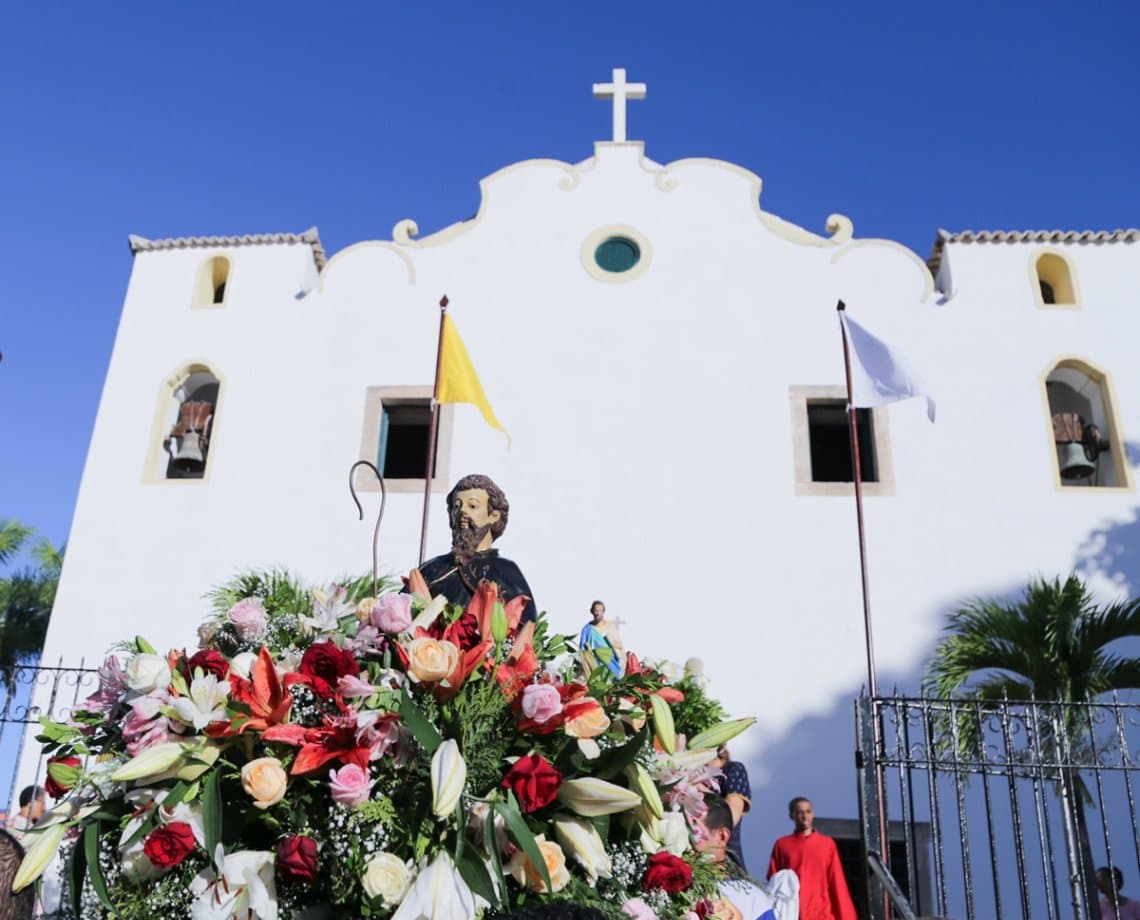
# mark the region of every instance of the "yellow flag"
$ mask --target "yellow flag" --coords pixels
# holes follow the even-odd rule
[[[487,423],[507,435],[506,431],[494,415],[465,347],[450,316],[445,314],[443,323],[439,387],[437,399],[439,403],[469,403],[478,407]]]

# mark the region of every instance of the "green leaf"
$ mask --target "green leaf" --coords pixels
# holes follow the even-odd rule
[[[81,907],[83,883],[87,868],[86,855],[86,847],[75,846],[73,849],[69,867],[70,898],[73,915],[78,918],[82,916]]]
[[[177,691],[180,695],[185,697],[189,696],[189,689],[183,676],[177,668],[171,670],[171,684]]]
[[[155,648],[141,636],[136,636],[136,646],[139,652],[149,654],[157,654]]]
[[[553,888],[547,868],[537,843],[519,810],[513,795],[508,791],[506,802],[496,802],[493,807],[494,811],[502,815],[508,832],[540,874],[546,886],[546,891],[551,892]]]
[[[114,906],[111,902],[99,863],[98,854],[100,824],[93,822],[87,825],[84,832],[84,849],[87,866],[87,874],[93,889],[101,902],[114,917],[115,911]]]
[[[479,857],[477,850],[473,847],[463,847],[462,843],[464,834],[460,834],[454,859],[457,868],[470,889],[490,903],[493,907],[497,906],[498,900],[497,893],[483,861]]]
[[[612,779],[621,773],[631,763],[635,760],[638,754],[645,746],[648,729],[648,723],[623,745],[605,750],[593,763],[593,775],[603,779]]]
[[[212,857],[221,838],[223,817],[222,810],[223,806],[220,788],[220,770],[212,770],[206,774],[202,794],[202,809],[206,851]]]
[[[414,702],[405,687],[401,695],[400,706],[400,716],[404,723],[419,743],[429,754],[433,754],[443,742],[443,738]]]
[[[484,823],[484,842],[485,848],[490,857],[493,870],[492,880],[495,885],[496,893],[500,890],[504,873],[504,869],[495,834],[495,813],[492,806]]]

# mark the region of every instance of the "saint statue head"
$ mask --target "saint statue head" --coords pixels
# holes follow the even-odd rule
[[[474,474],[461,478],[449,493],[447,499],[449,519],[452,532],[452,553],[460,564],[467,564],[476,553],[490,549],[492,544],[504,531],[508,520],[509,504],[503,491],[486,475]]]

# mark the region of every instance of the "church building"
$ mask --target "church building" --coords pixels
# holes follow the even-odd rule
[[[629,648],[650,659],[702,658],[710,689],[736,715],[755,714],[759,723],[733,746],[752,774],[753,813],[744,826],[748,862],[761,867],[792,795],[811,795],[821,816],[856,817],[852,701],[868,681],[838,302],[920,374],[938,409],[932,425],[922,399],[858,411],[878,686],[915,688],[947,614],[969,595],[1014,595],[1031,576],[1082,572],[1106,601],[1136,589],[1140,366],[1135,358],[1140,231],[937,231],[927,259],[892,240],[859,238],[858,215],[823,214],[807,229],[765,211],[757,166],[696,157],[663,164],[652,159],[652,140],[627,140],[626,114],[648,90],[618,70],[594,91],[613,107],[613,133],[580,160],[525,159],[482,179],[479,212],[427,237],[403,219],[390,235],[327,254],[317,232],[130,240],[134,263],[86,464],[43,661],[94,667],[113,643],[141,634],[159,649],[195,645],[209,589],[244,569],[283,567],[315,582],[368,572],[379,490],[366,471],[356,475],[366,520],[359,521],[347,487],[350,466],[363,458],[383,470],[388,494],[378,547],[382,573],[404,574],[418,562],[427,435],[443,295],[507,440],[469,404],[442,407],[427,536],[428,557],[447,550],[446,491],[464,473],[489,474],[510,498],[510,524],[496,546],[519,565],[556,631],[576,634],[601,598]]]

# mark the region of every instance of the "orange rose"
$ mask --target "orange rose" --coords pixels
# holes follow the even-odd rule
[[[596,737],[606,731],[610,726],[610,720],[599,703],[595,701],[579,703],[566,708],[571,714],[564,723],[564,729],[567,735],[582,739],[588,739]]]
[[[558,843],[546,840],[544,835],[537,835],[535,840],[544,861],[552,886],[552,893],[560,890],[570,881],[570,874],[566,866],[565,855]],[[546,885],[534,864],[519,850],[508,865],[507,870],[519,884],[536,893],[546,893]]]
[[[448,640],[438,640],[427,637],[413,639],[407,649],[409,661],[406,672],[420,683],[435,683],[448,677],[457,667],[459,660],[459,648]]]

